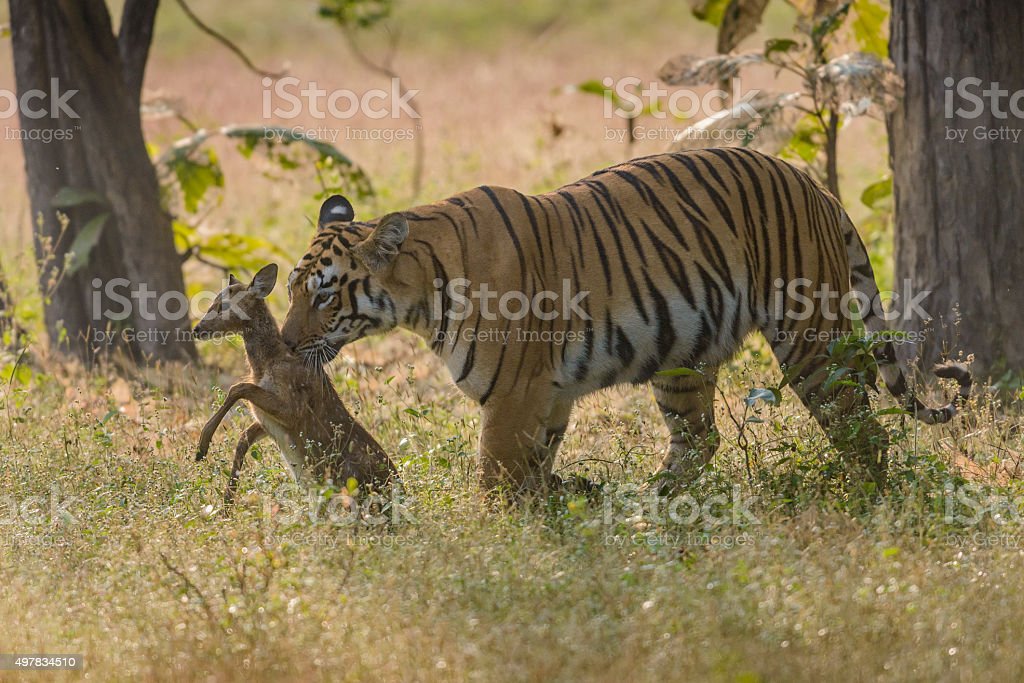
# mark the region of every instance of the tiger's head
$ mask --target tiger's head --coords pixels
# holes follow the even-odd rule
[[[321,207],[316,235],[309,249],[289,275],[288,290],[290,306],[281,331],[286,343],[306,358],[322,363],[330,362],[344,345],[366,336],[392,330],[397,324],[396,306],[389,289],[388,274],[409,230],[407,220],[400,214],[391,214],[372,222],[354,222],[354,210],[346,198],[334,194]]]

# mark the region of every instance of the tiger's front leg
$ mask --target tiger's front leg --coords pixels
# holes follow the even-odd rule
[[[492,397],[483,408],[480,442],[480,476],[485,489],[492,490],[504,485],[509,487],[512,493],[543,490],[551,484],[553,460],[551,453],[552,440],[548,436],[547,421],[552,408],[550,399],[541,400],[524,396],[509,396],[501,398]]]

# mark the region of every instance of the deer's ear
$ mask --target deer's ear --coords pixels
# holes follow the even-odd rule
[[[229,273],[228,283],[230,287],[230,285],[233,285],[240,284],[240,281],[235,277],[233,273]]]
[[[369,270],[373,273],[379,272],[391,263],[397,254],[409,231],[408,222],[401,214],[395,213],[381,218],[371,234],[365,239],[352,247],[352,254]]]
[[[275,264],[268,264],[257,272],[249,286],[249,290],[261,298],[267,297],[275,287],[278,273],[278,266]]]
[[[351,222],[354,218],[354,210],[350,202],[344,197],[340,195],[333,195],[322,203],[319,215],[318,224],[318,230],[322,230],[327,225],[331,223],[342,222]]]

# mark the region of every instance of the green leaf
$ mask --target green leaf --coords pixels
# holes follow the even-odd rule
[[[28,385],[33,376],[33,372],[29,366],[25,364],[16,362],[12,362],[5,365],[0,372],[0,380],[8,384],[15,384],[23,386]]]
[[[781,39],[777,38],[766,41],[764,54],[766,58],[777,52],[787,53],[800,45],[797,41],[790,39]]]
[[[87,189],[75,188],[66,186],[59,189],[51,200],[51,204],[54,208],[63,209],[71,208],[82,205],[93,204],[107,205],[107,201],[104,196],[95,191]]]
[[[888,176],[870,185],[862,192],[861,200],[864,205],[872,209],[877,209],[880,202],[891,197],[893,193],[893,181],[891,176]]]
[[[180,253],[185,253],[192,245],[193,236],[197,233],[195,228],[179,220],[173,220],[172,227],[176,250]]]
[[[615,93],[614,89],[607,87],[601,82],[595,79],[591,79],[577,84],[570,84],[555,90],[564,94],[583,93],[598,96],[610,101],[617,106],[621,107],[624,103],[622,99]]]
[[[253,126],[231,125],[212,130],[201,130],[189,137],[177,141],[157,161],[157,165],[178,175],[183,172],[187,186],[181,185],[186,205],[198,206],[198,201],[210,186],[223,187],[223,175],[212,151],[207,153],[209,163],[197,163],[191,156],[211,138],[219,135],[239,141],[238,151],[249,159],[258,147],[267,151],[267,158],[286,170],[311,167],[304,161],[298,161],[277,151],[278,145],[287,146],[296,143],[313,151],[317,157],[313,165],[322,177],[329,170],[329,178],[323,180],[327,194],[342,193],[359,198],[373,197],[375,192],[368,176],[354,161],[332,145],[293,129],[271,126]]]
[[[281,250],[269,241],[257,237],[226,232],[218,232],[193,237],[192,246],[197,248],[204,259],[215,261],[225,268],[254,271],[266,264],[268,256],[272,254],[283,257]]]
[[[793,135],[783,151],[783,157],[787,154],[794,154],[808,164],[814,164],[823,148],[824,142],[824,136],[819,123],[813,116],[807,115],[798,122]]]
[[[391,14],[394,0],[321,0],[318,10],[318,15],[322,18],[335,21],[341,26],[361,29],[369,28],[388,18]]]
[[[373,197],[375,193],[368,176],[352,159],[333,146],[295,129],[267,126],[226,126],[219,131],[228,138],[242,140],[239,148],[243,155],[249,157],[260,144],[265,144],[269,150],[276,142],[286,146],[297,142],[318,154],[317,168],[331,168],[339,173],[343,189],[359,198]],[[304,166],[294,160],[281,154],[267,155],[285,170],[292,170]]]
[[[717,27],[721,25],[724,16],[727,8],[730,4],[730,0],[705,0],[694,5],[692,11],[693,15],[699,20]]]
[[[194,147],[190,149],[179,149],[170,160],[170,165],[179,183],[185,208],[188,213],[196,213],[200,203],[211,187],[224,187],[223,175],[215,154],[211,149],[206,151],[206,163],[194,160],[192,154]]]
[[[69,248],[70,259],[67,268],[67,274],[71,275],[77,272],[88,263],[89,255],[98,242],[104,226],[110,216],[109,212],[104,212],[89,220],[78,233]]]
[[[611,99],[614,95],[613,90],[605,86],[599,81],[592,79],[569,87],[575,91],[583,93],[594,94]]]
[[[854,0],[852,8],[854,14],[853,27],[854,36],[861,50],[874,54],[881,58],[886,58],[888,54],[888,46],[883,29],[889,16],[886,8],[874,0]]]

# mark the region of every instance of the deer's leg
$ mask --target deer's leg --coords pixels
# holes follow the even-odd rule
[[[252,445],[268,435],[262,425],[257,422],[250,425],[243,433],[236,444],[233,464],[224,498],[225,505],[232,505],[240,473],[244,465],[245,456]]]
[[[201,461],[207,453],[214,434],[224,418],[237,401],[245,399],[265,412],[280,419],[284,423],[290,422],[289,418],[290,412],[288,406],[273,394],[253,383],[244,382],[233,385],[229,390],[225,402],[214,414],[203,428],[195,457],[196,461]]]

